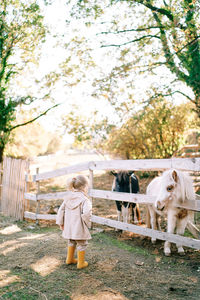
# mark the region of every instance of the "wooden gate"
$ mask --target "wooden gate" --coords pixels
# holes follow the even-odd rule
[[[3,164],[3,173],[1,191],[1,210],[4,215],[10,216],[14,217],[19,220],[23,220],[24,216],[25,206],[24,191],[25,193],[25,174],[28,170],[29,166],[29,162],[24,160],[19,159],[15,159],[8,157],[4,157]]]

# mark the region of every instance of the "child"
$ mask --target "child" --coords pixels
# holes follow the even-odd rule
[[[69,180],[68,184],[68,188],[69,192],[65,197],[63,202],[58,211],[56,219],[56,224],[60,225],[60,229],[63,231],[62,236],[68,240],[68,249],[67,253],[66,264],[77,264],[77,268],[80,269],[84,268],[88,266],[88,262],[85,261],[85,252],[88,242],[91,237],[89,230],[91,226],[91,222],[92,206],[91,202],[87,196],[88,188],[88,180],[85,176],[79,175]],[[78,261],[74,257],[74,253],[77,245],[77,251]]]

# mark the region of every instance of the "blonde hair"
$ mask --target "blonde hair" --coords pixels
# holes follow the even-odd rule
[[[67,181],[67,187],[68,189],[74,191],[72,190],[77,190],[84,191],[85,189],[89,184],[88,178],[87,177],[82,175],[78,175],[78,176],[72,178]]]

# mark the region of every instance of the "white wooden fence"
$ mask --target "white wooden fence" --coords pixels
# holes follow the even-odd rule
[[[119,200],[141,204],[146,204],[153,203],[155,199],[151,196],[148,196],[144,194],[137,194],[121,193],[102,190],[97,190],[93,188],[93,180],[94,172],[98,170],[133,170],[137,171],[141,170],[150,171],[163,171],[167,169],[173,168],[186,171],[200,172],[200,158],[172,158],[170,159],[165,159],[129,160],[121,160],[99,161],[95,161],[79,164],[72,166],[45,173],[26,176],[26,181],[38,182],[42,180],[73,173],[77,173],[88,170],[89,172],[90,183],[89,196],[92,198],[97,198],[111,200]],[[154,237],[161,240],[167,240],[174,243],[181,242],[183,246],[187,246],[196,249],[200,249],[200,239],[194,239],[164,232],[162,232],[140,226],[125,223],[97,216],[92,215],[92,222],[105,225],[119,229],[128,231],[150,237]],[[25,193],[25,199],[38,202],[41,200],[52,200],[61,199],[69,192],[60,192],[45,194],[40,194],[39,192],[35,194],[31,193]],[[55,220],[56,215],[47,215],[35,213],[25,211],[24,217],[36,220],[42,219],[43,220]],[[197,194],[196,201],[188,201],[182,205],[179,206],[187,209],[199,212],[200,210],[200,199]]]

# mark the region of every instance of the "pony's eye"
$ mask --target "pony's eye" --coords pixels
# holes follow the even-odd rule
[[[171,185],[167,187],[167,191],[169,192],[173,190],[174,186],[172,185]]]

